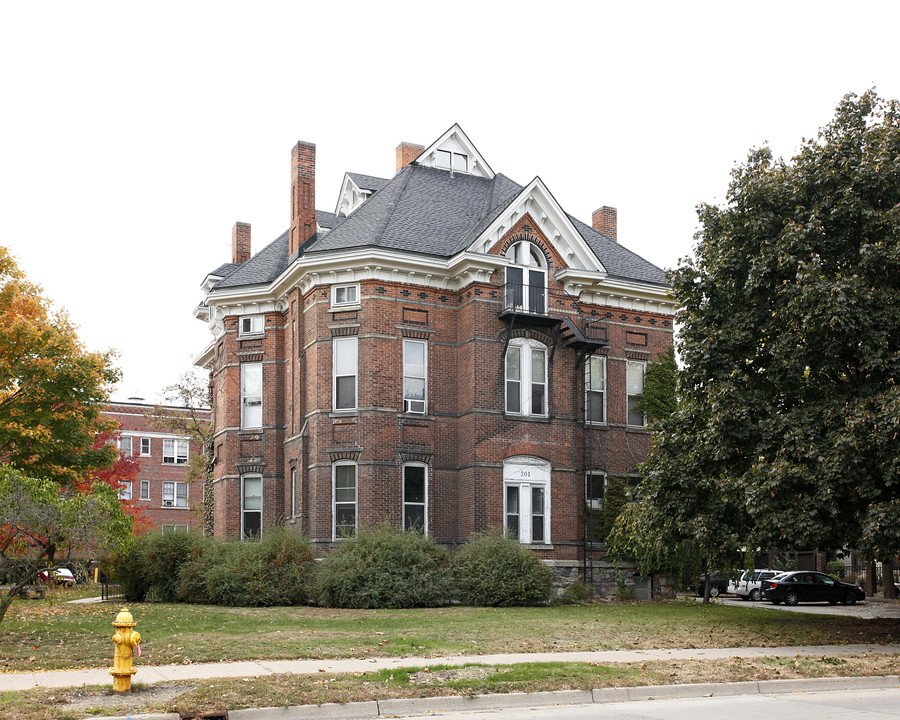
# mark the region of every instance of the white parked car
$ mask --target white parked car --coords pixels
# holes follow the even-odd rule
[[[755,602],[761,600],[761,584],[763,580],[767,580],[785,571],[780,570],[758,569],[743,571],[739,580],[733,580],[729,582],[728,593],[737,595],[744,599],[748,599]]]

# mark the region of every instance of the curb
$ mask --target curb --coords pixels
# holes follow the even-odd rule
[[[561,705],[603,704],[619,702],[729,696],[782,694],[847,690],[900,688],[900,675],[844,677],[668,685],[537,692],[395,699],[349,703],[242,709],[226,712],[228,720],[358,720],[365,718],[404,716],[447,711],[481,711]],[[181,720],[177,713],[108,717],[104,720]]]

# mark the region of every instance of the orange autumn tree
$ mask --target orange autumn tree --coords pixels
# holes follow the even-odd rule
[[[6,247],[0,246],[0,462],[12,464],[30,476],[47,478],[63,486],[76,485],[101,469],[111,467],[119,454],[115,446],[96,442],[99,435],[116,431],[115,424],[101,418],[101,409],[120,373],[111,366],[111,354],[89,352],[80,343],[64,312],[52,312],[49,301],[42,296],[40,288],[27,280]]]

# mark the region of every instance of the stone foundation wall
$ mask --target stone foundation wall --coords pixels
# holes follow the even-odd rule
[[[639,601],[662,598],[675,598],[675,592],[669,577],[664,574],[655,574],[646,578],[641,578],[635,569],[633,563],[622,562],[617,564],[603,561],[594,561],[593,576],[594,599],[631,599]],[[554,574],[553,593],[555,598],[561,597],[570,586],[582,580],[583,566],[580,561],[546,561]]]

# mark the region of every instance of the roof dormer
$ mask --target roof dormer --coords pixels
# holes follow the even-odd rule
[[[489,179],[494,178],[494,172],[457,123],[421,153],[415,161],[416,165],[446,170],[453,172],[461,172]]]
[[[335,212],[336,216],[340,218],[346,217],[388,182],[384,179],[360,174],[347,172],[344,176]]]

